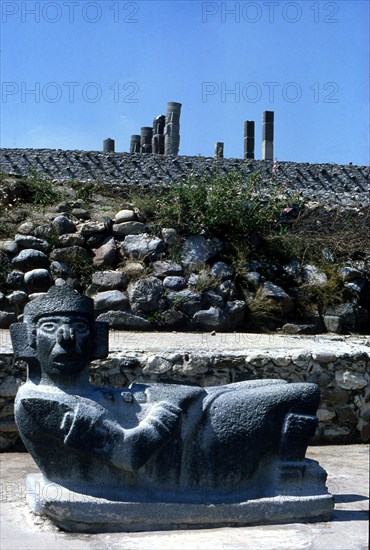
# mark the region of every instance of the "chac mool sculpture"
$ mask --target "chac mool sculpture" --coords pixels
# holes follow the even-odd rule
[[[326,472],[314,461],[305,459],[306,448],[318,422],[315,415],[319,402],[319,390],[315,384],[289,383],[279,380],[256,380],[206,388],[173,384],[134,384],[122,390],[90,386],[88,369],[90,360],[108,355],[108,325],[94,320],[93,301],[65,285],[52,288],[26,305],[22,322],[12,325],[11,332],[15,357],[27,361],[29,369],[27,382],[18,390],[15,407],[16,421],[23,441],[42,473],[27,476],[27,500],[35,513],[48,516],[60,527],[72,531],[126,531],[236,525],[265,522],[283,522],[300,519],[329,519],[334,501],[325,488]]]

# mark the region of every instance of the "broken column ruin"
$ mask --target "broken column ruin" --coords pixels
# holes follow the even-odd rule
[[[164,131],[165,127],[165,119],[166,119],[165,115],[160,115],[154,118],[153,125],[152,150],[153,154],[164,154],[165,147],[164,143],[165,143]]]
[[[171,102],[167,102],[167,111],[165,121],[165,155],[178,155],[180,139],[180,119],[181,103]]]
[[[265,111],[263,114],[263,120],[262,143],[262,160],[266,160],[273,161],[273,151],[274,129],[274,111]]]
[[[254,149],[255,149],[255,121],[245,121],[244,126],[244,159],[254,159],[255,157]]]
[[[106,153],[115,151],[115,140],[111,139],[112,138],[108,138],[103,141],[103,152],[107,152]]]
[[[141,136],[139,135],[131,135],[130,146],[130,153],[140,153],[141,147]]]
[[[224,143],[222,142],[216,142],[215,147],[215,157],[218,158],[224,158]]]
[[[151,127],[142,127],[141,130],[141,152],[144,153],[151,153],[152,151],[152,142],[153,128]]]

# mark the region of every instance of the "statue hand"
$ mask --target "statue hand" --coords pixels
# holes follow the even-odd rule
[[[68,446],[85,451],[98,451],[106,446],[110,429],[104,425],[103,421],[101,421],[99,413],[93,407],[79,404],[74,412],[70,411],[65,414],[62,420],[61,429],[64,436],[64,443]]]
[[[166,440],[173,434],[179,422],[182,411],[179,407],[163,400],[154,406],[147,417],[141,422],[139,426],[145,427],[145,424],[150,429],[156,432],[157,436],[161,441]]]
[[[114,446],[112,450],[111,460],[117,466],[132,471],[136,471],[146,464],[151,457],[167,442],[173,437],[180,420],[180,416],[182,412],[180,408],[168,402],[164,401],[153,406],[150,412],[146,418],[140,422],[138,426],[132,429],[123,430],[123,439]]]

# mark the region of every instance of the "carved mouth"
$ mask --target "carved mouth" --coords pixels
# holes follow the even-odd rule
[[[62,354],[58,354],[53,357],[53,362],[57,364],[65,364],[76,363],[76,362],[81,360],[81,356],[79,354],[73,353],[60,353]]]

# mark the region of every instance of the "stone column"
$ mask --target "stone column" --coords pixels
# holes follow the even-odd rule
[[[180,119],[181,103],[169,102],[167,105],[167,109],[165,125],[165,155],[178,155],[180,139]]]
[[[144,153],[151,153],[152,151],[152,139],[153,131],[152,127],[142,127],[141,130],[141,152]]]
[[[115,140],[111,139],[112,138],[108,138],[103,141],[103,152],[115,152]]]
[[[215,157],[218,158],[224,158],[224,143],[222,142],[216,142],[215,147]]]
[[[131,135],[130,146],[130,153],[140,153],[141,147],[141,136],[139,135]]]
[[[164,154],[164,147],[165,139],[164,135],[165,123],[165,115],[160,115],[154,118],[153,125],[152,151],[155,154]]]
[[[156,116],[153,121],[153,135],[160,134],[164,134],[165,125],[166,119],[165,115],[158,115],[160,116]]]
[[[244,159],[255,159],[255,121],[245,121],[244,126]]]
[[[273,152],[274,130],[274,112],[270,111],[265,111],[263,114],[263,121],[262,144],[262,160],[266,160],[273,161]]]

